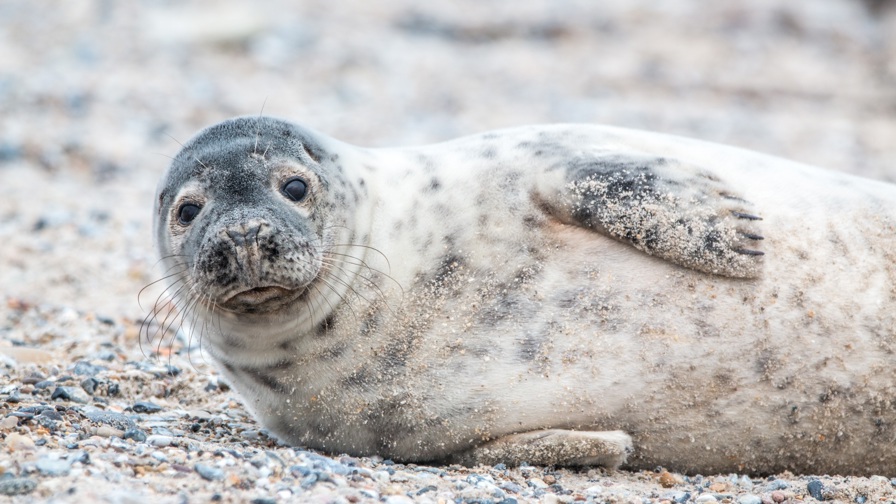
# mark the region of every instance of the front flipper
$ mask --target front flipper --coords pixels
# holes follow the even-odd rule
[[[565,185],[558,190],[543,188],[538,194],[548,211],[564,222],[592,229],[627,243],[647,253],[699,271],[738,278],[751,278],[759,276],[763,262],[760,242],[763,238],[758,225],[761,219],[751,205],[711,172],[667,158],[653,157],[638,153],[609,153],[580,157],[562,167],[565,171]]]
[[[524,462],[533,465],[576,466],[600,466],[612,469],[618,468],[633,450],[631,436],[621,431],[580,431],[554,429],[533,431],[509,435],[496,439],[450,458],[449,462],[470,466],[479,465],[494,465],[500,463],[515,466]]]

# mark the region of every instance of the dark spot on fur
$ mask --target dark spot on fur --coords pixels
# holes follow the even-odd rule
[[[380,311],[373,311],[367,315],[361,323],[359,329],[359,336],[365,337],[376,331],[380,324]]]
[[[339,343],[331,346],[327,347],[321,351],[319,355],[322,360],[327,360],[332,361],[338,359],[344,355],[347,349],[347,343]]]
[[[336,319],[335,313],[331,313],[318,325],[316,333],[320,336],[325,336],[333,327]]]
[[[540,227],[542,222],[537,216],[529,214],[523,217],[523,222],[524,226],[528,229],[534,229]]]
[[[517,353],[517,357],[524,362],[533,362],[541,355],[543,348],[544,341],[538,337],[532,334],[526,334],[519,342]]]
[[[434,192],[441,188],[441,183],[438,178],[433,177],[429,183],[426,189],[427,192]]]
[[[431,282],[437,286],[444,286],[451,280],[464,265],[464,259],[460,256],[452,254],[441,257],[438,266]]]
[[[353,388],[364,388],[377,382],[375,375],[368,367],[363,367],[354,371],[347,375],[341,380],[341,384],[346,387]]]
[[[278,393],[284,394],[289,392],[289,387],[283,383],[278,379],[277,375],[293,366],[294,362],[291,360],[285,359],[269,366],[257,367],[241,367],[236,370],[250,377],[257,383]]]

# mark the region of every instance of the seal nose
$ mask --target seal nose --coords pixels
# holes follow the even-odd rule
[[[235,228],[227,229],[226,232],[235,245],[240,246],[251,245],[257,243],[258,234],[261,228],[261,223],[255,222],[246,223],[240,224],[239,228]]]

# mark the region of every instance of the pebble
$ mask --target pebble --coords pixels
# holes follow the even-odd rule
[[[0,420],[0,430],[9,430],[13,429],[17,426],[19,422],[19,418],[14,416],[9,416]]]
[[[79,361],[71,368],[71,372],[76,375],[86,376],[93,377],[108,369],[104,366],[94,365],[86,361]]]
[[[532,478],[528,480],[528,485],[534,488],[539,489],[544,489],[548,488],[549,485],[539,478]]]
[[[599,495],[603,493],[604,489],[602,486],[598,485],[594,485],[585,489],[585,495],[594,497]]]
[[[766,489],[770,491],[777,490],[783,490],[789,488],[790,485],[784,480],[777,479],[770,482],[766,485]]]
[[[667,471],[663,471],[659,476],[659,484],[665,488],[669,488],[673,487],[678,484],[682,483],[684,481],[679,477],[677,477],[671,473]]]
[[[213,466],[202,463],[197,463],[194,467],[195,470],[200,476],[209,481],[216,481],[224,479],[224,471],[220,469]]]
[[[111,426],[106,425],[102,425],[96,429],[95,434],[98,436],[106,438],[116,437],[120,438],[124,436],[124,431]]]
[[[386,498],[384,502],[387,504],[414,504],[414,500],[404,495],[391,495]]]
[[[37,484],[33,479],[21,477],[0,479],[0,495],[5,495],[10,496],[27,494],[31,492],[36,488]]]
[[[92,422],[106,424],[116,428],[117,429],[125,430],[134,428],[137,424],[127,416],[113,411],[91,410],[84,413],[88,420]]]
[[[695,502],[699,504],[712,504],[718,502],[718,501],[713,495],[709,494],[702,494],[696,498]]]
[[[817,500],[821,501],[824,500],[823,491],[824,487],[821,481],[816,479],[813,479],[808,482],[807,486],[807,490],[810,495]]]
[[[145,401],[135,403],[132,407],[133,411],[139,413],[150,413],[148,414],[156,413],[162,411],[162,407],[152,402]]]
[[[51,400],[61,399],[78,403],[85,404],[90,401],[90,397],[81,387],[63,386],[58,386],[53,392],[51,396]]]
[[[14,432],[12,432],[6,436],[4,445],[11,451],[30,451],[35,449],[35,444],[31,437]]]
[[[153,434],[146,438],[146,443],[152,446],[159,447],[165,447],[170,446],[174,442],[174,438],[170,436]]]
[[[762,504],[762,500],[759,496],[751,494],[745,494],[737,497],[737,504]]]
[[[65,476],[69,474],[71,467],[71,462],[67,460],[48,458],[41,458],[36,462],[35,466],[40,473],[46,476]]]
[[[135,428],[131,428],[123,432],[123,439],[131,439],[137,442],[146,442],[147,438],[147,434],[143,431]]]

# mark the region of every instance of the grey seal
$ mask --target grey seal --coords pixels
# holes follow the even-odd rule
[[[645,132],[590,125],[532,126],[491,132],[418,148],[370,149],[348,145],[296,123],[267,117],[240,117],[210,126],[183,146],[159,184],[155,209],[155,240],[181,327],[195,335],[262,425],[285,442],[331,452],[381,456],[405,462],[518,463],[650,468],[660,465],[683,472],[896,473],[896,277],[896,186],[828,171],[725,146]]]

